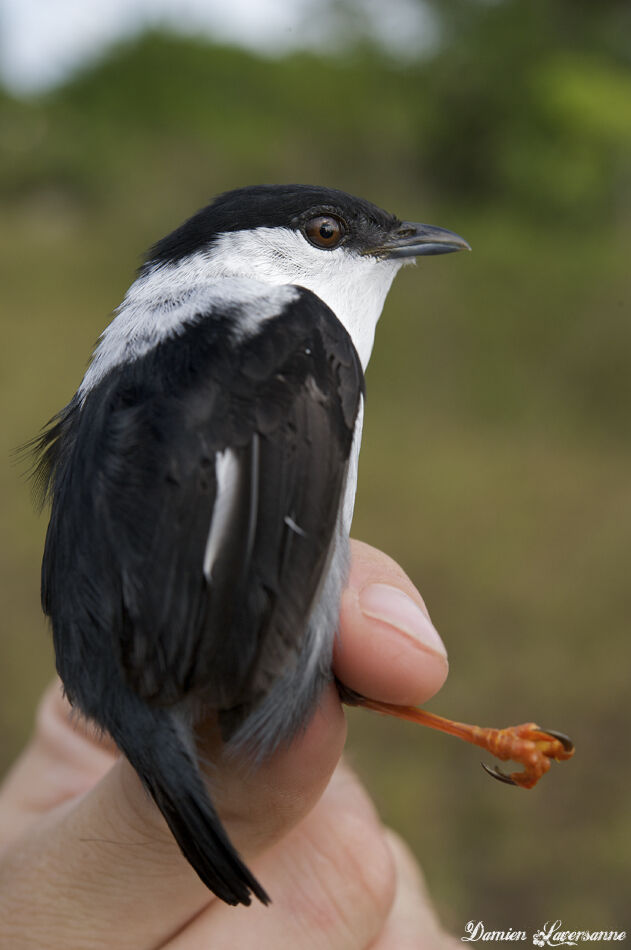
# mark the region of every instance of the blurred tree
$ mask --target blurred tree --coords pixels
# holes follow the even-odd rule
[[[437,54],[419,67],[419,79],[429,104],[418,132],[419,170],[441,188],[477,201],[495,199],[518,202],[523,212],[531,210],[536,214],[562,214],[567,221],[606,215],[631,189],[631,73],[628,69],[631,46],[622,40],[625,25],[631,25],[630,5],[613,0],[604,4],[575,3],[564,0],[445,0],[439,4],[431,0],[440,27],[441,43]]]

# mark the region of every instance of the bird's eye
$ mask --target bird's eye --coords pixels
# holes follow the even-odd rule
[[[345,233],[345,228],[341,220],[330,215],[320,215],[308,220],[304,226],[304,231],[305,235],[310,242],[317,247],[329,249],[337,246],[342,239]]]

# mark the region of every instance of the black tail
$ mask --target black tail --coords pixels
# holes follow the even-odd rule
[[[166,711],[152,709],[136,700],[132,716],[107,725],[113,738],[133,766],[163,815],[182,852],[207,887],[228,904],[251,904],[251,892],[264,904],[269,903],[269,897],[241,859],[231,843],[215,811],[202,778],[190,742],[191,750],[183,727]]]

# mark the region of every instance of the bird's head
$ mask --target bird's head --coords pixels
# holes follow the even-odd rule
[[[274,285],[296,284],[310,289],[331,307],[353,338],[364,366],[370,354],[375,327],[394,276],[402,265],[420,256],[447,253],[469,247],[460,236],[442,228],[404,221],[365,200],[326,187],[297,185],[258,185],[224,193],[151,248],[142,276],[166,270],[173,286],[242,277]]]
[[[224,193],[154,245],[113,319],[103,333],[78,393],[81,398],[114,367],[139,357],[189,322],[228,310],[232,313],[235,330],[252,333],[262,321],[277,314],[293,298],[292,284],[309,289],[330,307],[350,335],[364,368],[370,358],[376,325],[394,277],[403,264],[419,256],[446,253],[469,247],[461,237],[445,229],[403,221],[369,202],[337,190],[316,186],[292,185],[260,185]]]

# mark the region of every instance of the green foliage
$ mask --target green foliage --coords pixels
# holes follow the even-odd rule
[[[370,156],[367,166],[373,175],[403,160],[412,147],[406,119],[405,77],[396,70],[375,69],[375,61],[331,61],[310,55],[290,56],[281,61],[262,59],[240,51],[154,33],[117,48],[112,55],[39,102],[20,105],[6,101],[3,118],[14,126],[13,136],[22,152],[17,163],[15,147],[6,151],[0,173],[0,186],[8,199],[31,189],[53,186],[77,193],[81,199],[111,203],[112,190],[142,187],[146,175],[166,166],[171,179],[175,171],[193,176],[191,193],[196,195],[203,183],[205,197],[228,175],[238,182],[243,170],[256,163],[258,180],[292,179],[299,167],[304,179],[325,180],[356,171],[358,153]],[[37,138],[36,149],[28,147]]]
[[[563,2],[550,3],[545,0],[510,0],[500,3],[478,4],[447,1],[447,6],[461,14],[455,18],[459,28],[451,43],[425,68],[425,86],[430,103],[420,154],[421,166],[445,191],[512,204],[520,214],[560,216],[567,222],[602,221],[616,206],[621,194],[631,191],[631,74],[628,61],[614,54],[611,43],[598,44],[593,29],[604,20],[602,9],[598,18]]]

